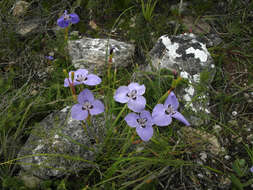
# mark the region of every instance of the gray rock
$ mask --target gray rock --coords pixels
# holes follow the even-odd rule
[[[20,179],[23,181],[25,186],[31,189],[38,189],[39,184],[41,183],[41,179],[38,178],[34,176],[30,176],[25,174],[21,172],[19,175],[20,175]]]
[[[87,126],[85,131],[81,121],[74,120],[69,116],[70,108],[66,107],[60,111],[49,115],[32,130],[30,136],[25,144],[22,148],[19,154],[19,157],[25,157],[20,163],[22,169],[30,175],[33,175],[43,179],[47,179],[51,177],[59,177],[68,173],[77,172],[87,167],[96,167],[96,164],[92,161],[105,134],[105,117],[103,113],[97,116],[91,117],[91,126]]]
[[[108,55],[111,48],[114,47],[114,51],[113,62],[112,67],[127,67],[131,63],[131,59],[134,54],[134,45],[129,44],[112,39],[108,40],[109,39],[94,39],[85,37],[78,40],[72,40],[68,42],[68,48],[69,54],[71,58],[72,63],[76,69],[84,68],[93,73],[95,69],[99,74],[103,74],[102,73],[107,66],[106,59],[106,55]]]
[[[33,32],[35,32],[38,27],[39,26],[38,21],[36,18],[35,20],[31,20],[25,21],[21,23],[20,24],[18,28],[17,33],[24,37],[25,36],[26,36],[32,33]]]
[[[20,0],[18,1],[14,4],[14,5],[12,9],[12,12],[13,16],[19,17],[23,16],[26,12],[27,8],[29,7],[29,3],[25,1]]]
[[[179,101],[184,102],[185,108],[189,109],[192,113],[185,117],[194,125],[200,125],[209,119],[205,116],[210,113],[209,104],[209,96],[202,91],[198,90],[197,85],[203,84],[207,88],[212,81],[215,74],[215,66],[212,58],[206,47],[205,43],[201,41],[201,38],[191,33],[189,34],[182,34],[177,36],[173,36],[169,37],[166,35],[160,37],[154,47],[150,52],[150,64],[141,68],[142,71],[148,71],[148,72],[161,69],[175,70],[179,72],[181,77],[188,80],[188,87],[184,89],[177,89],[177,97]],[[198,117],[201,115],[206,118]],[[202,82],[201,79],[201,75],[206,77],[202,77]],[[139,75],[137,78],[141,78]]]
[[[183,127],[180,129],[182,133],[182,139],[188,144],[192,146],[192,150],[201,150],[205,151],[208,150],[215,155],[223,154],[224,152],[216,136],[213,135],[203,131],[187,126],[188,127]],[[203,157],[203,155],[200,156],[202,157],[201,160]],[[206,157],[207,159],[207,156]]]

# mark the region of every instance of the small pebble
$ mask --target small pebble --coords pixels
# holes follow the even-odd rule
[[[216,133],[218,133],[223,129],[218,125],[214,125],[213,128]]]
[[[200,160],[196,160],[196,163],[200,165],[203,165],[203,162]]]
[[[249,141],[253,140],[253,134],[249,134],[251,135],[247,136],[247,140]]]
[[[238,137],[240,138],[236,139],[237,144],[238,143],[242,142],[243,138],[242,140],[242,137]]]
[[[204,152],[201,152],[200,155],[201,160],[204,160],[202,161],[206,162],[207,156],[208,155]]]
[[[54,52],[49,52],[49,56],[54,56]]]
[[[37,96],[38,92],[37,90],[33,90],[31,93],[31,95],[35,96],[36,94]]]
[[[250,95],[248,93],[244,93],[244,97],[248,99],[249,97],[250,99]]]
[[[238,124],[237,120],[229,120],[228,122],[229,124],[234,126],[238,126]]]
[[[237,114],[237,111],[233,111],[232,114],[234,116],[238,115]]]
[[[229,160],[231,157],[228,155],[227,154],[224,158],[227,160]]]
[[[136,148],[136,152],[140,152],[145,148],[141,146],[142,147],[138,147]]]

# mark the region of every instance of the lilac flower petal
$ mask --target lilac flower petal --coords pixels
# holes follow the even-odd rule
[[[130,127],[134,127],[133,128],[138,126],[139,125],[137,121],[138,118],[140,118],[139,115],[138,115],[134,113],[129,113],[124,119]]]
[[[164,115],[165,113],[165,109],[163,104],[157,104],[153,109],[152,113],[152,117],[159,116],[160,115]]]
[[[114,100],[121,103],[127,103],[129,101],[129,97],[127,97],[127,92],[128,94],[129,90],[127,86],[120,86],[116,91],[114,96]]]
[[[71,116],[73,119],[80,120],[85,120],[88,116],[88,112],[87,110],[83,110],[82,107],[82,105],[80,104],[75,104],[71,109]]]
[[[75,24],[79,22],[80,20],[78,15],[74,13],[70,13],[72,14],[69,14],[71,23]]]
[[[253,173],[253,165],[250,169],[250,172]]]
[[[71,73],[73,72],[76,73],[74,71],[70,71],[69,74],[69,78],[65,78],[64,83],[64,87],[66,87],[70,86],[69,82],[74,82],[70,79],[72,78],[71,74],[72,75]]]
[[[64,87],[69,87],[70,86],[69,82],[71,82],[71,79],[65,78],[64,83]],[[74,80],[73,86],[82,84],[82,83],[75,81]]]
[[[94,100],[92,103],[93,108],[89,110],[90,114],[92,115],[96,115],[101,113],[104,112],[104,104],[99,100]]]
[[[94,74],[89,74],[88,76],[87,74],[87,79],[88,80],[84,81],[84,84],[92,86],[96,85],[101,83],[101,78]]]
[[[154,117],[153,118],[153,123],[158,126],[167,126],[171,123],[172,119],[171,116],[164,113],[165,114],[157,115]]]
[[[45,58],[51,61],[54,59],[53,56],[45,56]]]
[[[178,110],[179,104],[179,103],[174,93],[172,92],[171,92],[165,101],[164,105],[167,107],[170,103],[176,112],[177,108]]]
[[[78,103],[82,104],[86,101],[93,102],[94,101],[94,97],[91,91],[87,89],[84,89],[78,96]]]
[[[128,102],[128,108],[133,111],[136,112],[141,112],[145,107],[146,103],[146,99],[142,96],[139,96],[135,99],[137,100],[130,99]]]
[[[182,122],[187,126],[190,126],[190,124],[185,118],[182,114],[176,111],[176,113],[171,115],[173,116],[172,117]]]
[[[70,86],[69,81],[71,81],[67,78],[65,78],[64,83],[64,87],[66,87]]]
[[[144,110],[140,113],[140,117],[142,118],[146,118],[148,120],[147,123],[148,125],[148,123],[151,124],[152,127],[152,119],[151,115],[149,111]]]
[[[137,127],[136,130],[137,133],[143,141],[147,141],[150,140],[150,139],[153,135],[153,128],[151,127],[141,128],[143,127]]]
[[[137,83],[131,83],[128,85],[129,91],[136,90],[137,91],[137,95],[143,95],[145,92],[145,85],[140,85]]]
[[[84,69],[79,69],[75,71],[75,80],[77,77],[77,75],[87,76],[88,74],[88,70]]]
[[[71,21],[65,20],[64,21],[64,16],[61,16],[57,21],[58,26],[62,27],[60,28],[64,28],[68,27],[68,26],[70,22]]]

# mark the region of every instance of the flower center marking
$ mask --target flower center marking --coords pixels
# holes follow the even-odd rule
[[[65,12],[64,15],[64,20],[67,21],[65,20],[70,20],[70,15]]]
[[[128,93],[127,94],[128,97],[134,100],[136,100],[137,96],[137,90],[133,90]]]
[[[87,77],[82,75],[77,75],[76,81],[81,82],[83,82],[87,80]]]
[[[88,110],[93,108],[93,106],[90,102],[86,101],[86,103],[85,101],[82,107],[82,110],[87,110],[88,112]]]
[[[137,119],[137,121],[142,128],[146,128],[146,124],[147,120],[146,118],[141,118]]]
[[[171,114],[175,114],[176,113],[174,109],[171,105],[170,103],[165,111],[166,114],[170,115]]]

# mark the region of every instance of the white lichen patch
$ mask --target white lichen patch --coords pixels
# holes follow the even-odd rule
[[[34,149],[34,153],[35,152],[39,150],[45,146],[41,144],[40,144]]]
[[[56,134],[54,137],[56,139],[60,138],[58,137],[60,136]]]
[[[185,92],[187,93],[183,96],[183,99],[187,102],[186,107],[189,107],[192,111],[197,112],[197,110],[193,104],[192,101],[192,99],[189,93]],[[193,91],[189,92],[192,93],[192,92]],[[194,91],[193,92],[194,94]]]
[[[199,83],[200,81],[200,74],[196,74],[192,76],[194,77],[193,78],[194,82]]]
[[[189,87],[185,90],[187,94],[191,95],[192,97],[194,94],[194,88],[191,86]]]
[[[72,117],[69,117],[68,122],[68,124],[71,124],[73,121]]]
[[[180,73],[180,75],[182,78],[189,79],[190,75],[190,74],[184,71]]]
[[[162,42],[165,46],[167,50],[168,55],[170,59],[171,60],[173,61],[174,60],[178,57],[181,57],[181,55],[180,55],[175,51],[178,49],[179,45],[178,43],[172,43],[170,39],[166,36],[162,36],[160,39],[162,40]]]
[[[191,96],[190,98],[189,94],[185,94],[183,97],[186,102],[190,102],[191,100]]]
[[[57,140],[56,140],[52,143],[52,145],[56,145],[57,144],[61,142]]]
[[[187,49],[186,50],[186,54],[194,54],[194,58],[196,59],[200,59],[201,62],[206,62],[208,57],[207,53],[204,51],[197,49],[193,49],[195,48],[191,47]]]
[[[208,115],[210,112],[206,107],[205,111]]]
[[[69,108],[69,106],[68,106],[64,108],[60,111],[63,112],[67,112]]]

